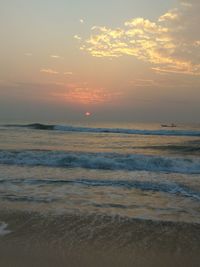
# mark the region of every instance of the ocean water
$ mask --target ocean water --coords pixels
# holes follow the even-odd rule
[[[52,244],[57,240],[63,246],[67,243],[70,248],[82,245],[97,244],[102,248],[106,243],[111,247],[122,246],[126,248],[133,246],[145,248],[154,247],[151,240],[155,240],[156,247],[168,247],[168,251],[173,247],[175,252],[193,247],[198,251],[200,243],[196,237],[200,227],[200,125],[177,125],[177,127],[162,127],[158,124],[102,124],[87,123],[83,124],[35,124],[22,124],[0,125],[0,238],[7,242],[19,239],[21,244],[27,240],[24,236],[32,236],[31,240],[38,240],[42,238]],[[35,232],[39,234],[34,237]]]

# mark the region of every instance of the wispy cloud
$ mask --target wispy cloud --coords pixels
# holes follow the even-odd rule
[[[79,40],[79,41],[83,39],[78,35],[74,35],[74,39]]]
[[[163,72],[178,73],[194,75],[200,75],[200,42],[199,38],[200,34],[198,25],[200,25],[200,0],[180,0],[179,6],[176,9],[170,10],[166,13],[160,16],[157,21],[152,21],[142,18],[134,18],[124,23],[123,27],[113,29],[106,27],[93,26],[91,29],[91,35],[89,39],[83,41],[80,49],[89,52],[92,56],[99,57],[120,57],[124,55],[130,55],[144,61],[151,62],[153,70]]]
[[[57,70],[49,69],[41,69],[40,72],[42,73],[53,74],[57,74],[60,72],[55,71]]]
[[[73,75],[73,72],[67,71],[69,72],[64,72],[64,75]]]
[[[135,79],[131,81],[130,80],[130,84],[134,86],[135,87],[146,87],[155,86],[156,84],[156,82],[154,80],[150,79]]]
[[[71,84],[67,84],[65,90],[59,93],[54,93],[54,96],[60,97],[68,102],[75,103],[83,105],[96,105],[101,104],[107,102],[112,102],[114,98],[118,96],[119,95],[115,92],[112,93],[104,88],[100,87],[95,87],[91,86],[91,87],[86,83],[69,83]]]
[[[101,88],[97,88],[81,87],[75,87],[77,88],[72,88],[65,94],[65,98],[70,101],[73,102],[78,102],[82,104],[94,104],[101,103],[107,101],[108,101],[109,94],[106,94],[105,89]]]
[[[59,59],[61,57],[58,55],[50,55],[50,57],[55,59]]]

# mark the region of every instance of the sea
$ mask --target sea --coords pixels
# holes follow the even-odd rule
[[[190,266],[199,266],[200,235],[200,124],[186,124],[168,125],[136,123],[97,123],[87,121],[80,123],[34,123],[0,124],[0,252],[0,266],[165,266]],[[192,265],[188,253],[192,253],[193,259]],[[31,257],[38,260],[34,264],[34,260],[29,261]],[[173,258],[173,264],[168,261]],[[146,261],[142,255],[146,254]]]

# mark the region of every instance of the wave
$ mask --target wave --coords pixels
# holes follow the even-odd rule
[[[7,127],[12,127],[27,128],[39,130],[54,130],[55,126],[56,125],[47,125],[39,123],[33,123],[31,124],[7,124],[2,126]]]
[[[199,156],[200,150],[200,146],[199,141],[197,145],[186,144],[180,145],[165,145],[159,146],[160,145],[149,146],[145,146],[141,149],[150,149],[163,151],[180,152],[187,154],[187,153],[191,153],[191,152],[196,155],[197,153]],[[135,147],[137,148],[141,148],[141,147]]]
[[[22,196],[14,194],[1,193],[0,199],[5,200],[7,200],[11,202],[21,202],[38,203],[47,203],[45,204],[51,203],[57,201],[57,198],[53,197],[52,198],[48,197],[31,196],[30,197],[30,192],[29,195],[24,195]]]
[[[192,198],[200,201],[200,192],[192,190],[188,187],[184,185],[173,182],[161,182],[163,183],[150,181],[126,180],[116,180],[94,179],[74,179],[70,180],[56,179],[41,179],[33,178],[31,179],[1,179],[0,184],[11,184],[21,186],[25,185],[40,186],[48,186],[61,185],[59,186],[68,185],[75,185],[73,186],[79,185],[89,187],[109,187],[118,188],[133,189],[137,189],[143,191],[161,192],[176,195],[180,195],[186,197]],[[38,195],[35,199],[33,196],[19,196],[7,194],[1,194],[1,198],[9,200],[17,201],[45,202],[47,203],[59,200],[56,198],[38,198]]]
[[[54,130],[59,131],[66,132],[97,133],[109,133],[124,134],[145,135],[152,135],[171,136],[188,136],[199,137],[200,135],[200,131],[196,130],[145,130],[135,129],[115,128],[101,128],[85,127],[79,126],[81,127],[66,125],[67,126],[61,125],[48,125],[37,123],[32,123],[34,124],[29,124],[25,125],[17,124],[3,125],[6,127],[21,127],[38,130]]]
[[[74,168],[99,169],[100,170],[114,170],[137,171],[165,172],[184,173],[189,173],[200,174],[200,159],[197,159],[185,157],[169,157],[148,155],[136,154],[128,154],[106,153],[86,153],[82,152],[80,153],[59,151],[41,150],[22,150],[18,151],[4,150],[0,150],[0,164],[20,165],[35,166],[47,166],[51,167]]]

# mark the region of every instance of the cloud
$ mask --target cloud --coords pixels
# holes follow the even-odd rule
[[[96,105],[108,102],[112,102],[114,98],[120,95],[115,92],[108,92],[105,88],[88,86],[88,84],[86,83],[71,83],[66,85],[65,89],[59,93],[60,92],[54,93],[53,92],[53,96],[58,97],[59,97],[70,103],[75,103],[83,105]]]
[[[58,74],[58,72],[54,70],[50,69],[41,69],[40,71],[41,73],[54,74]]]
[[[79,40],[79,41],[83,39],[78,35],[74,35],[74,39]]]
[[[86,51],[95,57],[120,57],[124,55],[133,56],[141,60],[151,63],[153,70],[161,72],[179,73],[183,74],[200,75],[200,32],[199,28],[200,22],[200,0],[179,0],[179,4],[177,8],[170,10],[159,17],[157,21],[152,21],[142,18],[134,18],[124,23],[123,27],[113,29],[106,27],[93,26],[91,29],[91,35],[89,39],[83,41],[80,49]]]
[[[50,57],[55,59],[59,59],[61,57],[58,55],[50,55]]]
[[[156,82],[154,80],[150,79],[135,79],[131,81],[130,80],[130,84],[134,86],[135,87],[151,87],[156,85]]]
[[[71,101],[72,102],[78,102],[82,104],[95,104],[104,102],[108,100],[109,94],[107,94],[103,88],[98,88],[80,87],[75,87],[77,88],[72,88],[65,94],[65,98]]]
[[[79,20],[82,25],[84,23],[84,19],[81,19]]]
[[[73,72],[67,71],[69,72],[64,72],[64,75],[73,75]]]
[[[178,13],[177,15],[177,11],[175,8],[174,10],[170,10],[172,11],[166,13],[163,15],[159,17],[158,22],[169,21],[171,20],[172,21],[178,20],[179,18]]]

